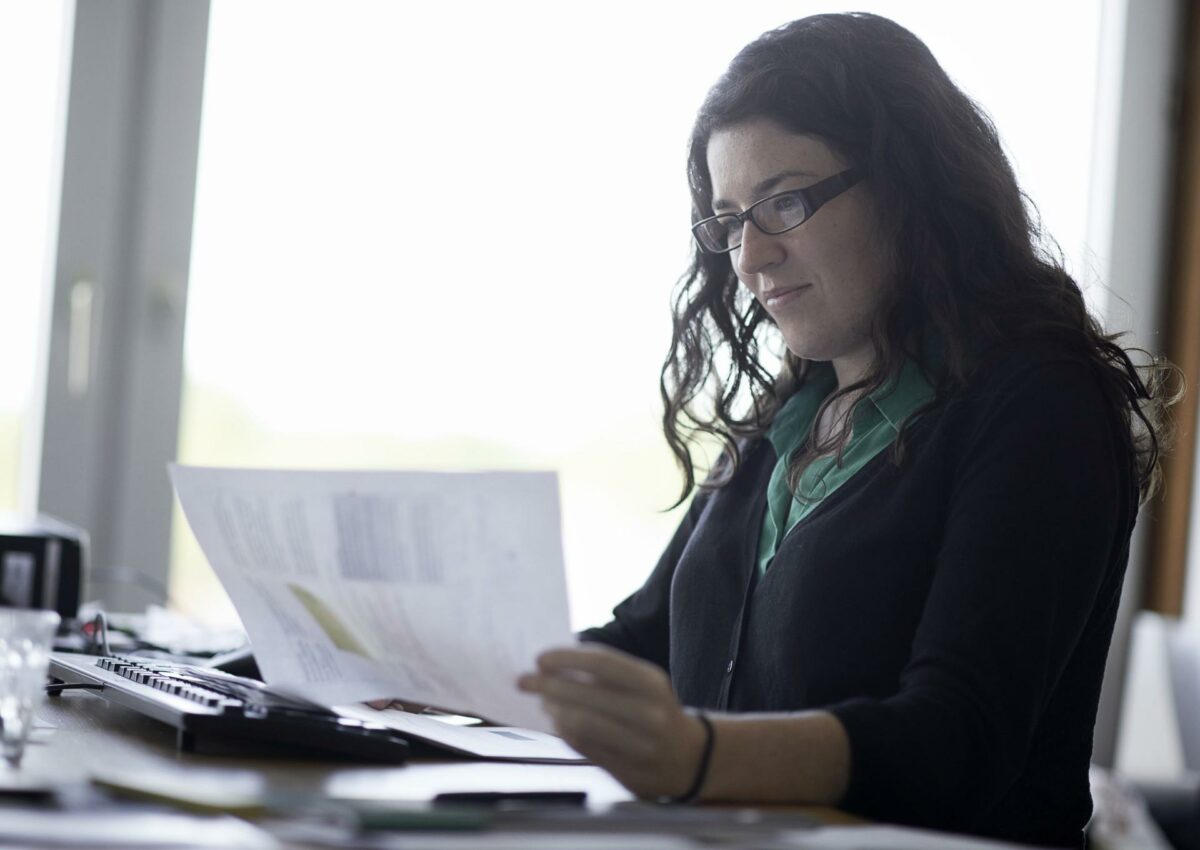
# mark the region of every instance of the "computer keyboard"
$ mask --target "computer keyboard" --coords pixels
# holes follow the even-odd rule
[[[110,702],[122,705],[176,728],[179,750],[205,753],[282,752],[313,757],[322,755],[388,763],[402,763],[411,751],[406,739],[383,725],[338,716],[320,707],[270,692],[261,682],[195,666],[168,661],[130,656],[96,656],[57,652],[50,655],[50,695],[75,687],[86,687]]]

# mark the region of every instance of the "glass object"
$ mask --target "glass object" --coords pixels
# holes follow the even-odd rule
[[[34,708],[43,694],[52,643],[60,618],[56,612],[37,609],[6,608],[0,608],[0,724],[2,728],[4,757],[12,767],[19,766],[33,719]]]

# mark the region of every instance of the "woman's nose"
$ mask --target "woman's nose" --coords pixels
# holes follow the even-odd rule
[[[781,261],[783,256],[783,248],[777,237],[764,233],[749,220],[743,223],[742,243],[738,251],[737,263],[742,275],[753,275]]]

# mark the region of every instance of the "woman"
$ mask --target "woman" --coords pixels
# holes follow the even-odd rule
[[[696,485],[690,437],[721,439],[725,449],[647,583],[615,609],[611,623],[583,633],[584,646],[546,652],[519,686],[539,695],[562,736],[642,797],[831,804],[872,817],[1048,845],[1078,846],[1091,809],[1087,772],[1098,696],[1139,497],[1150,493],[1157,472],[1160,367],[1144,382],[1127,356],[1088,315],[1077,284],[1042,250],[994,128],[911,33],[881,17],[856,14],[812,16],[765,34],[740,52],[703,104],[694,129],[689,162],[697,253],[676,297],[674,342],[663,371],[666,436],[685,473],[684,498]],[[698,404],[705,389],[716,386],[711,412]],[[767,352],[781,338],[782,365]]]

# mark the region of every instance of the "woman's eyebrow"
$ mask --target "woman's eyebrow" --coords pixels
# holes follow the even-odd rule
[[[794,177],[801,177],[812,178],[816,176],[803,170],[785,170],[761,181],[752,187],[751,194],[757,199],[769,192],[784,180]],[[729,208],[736,206],[730,201],[722,198],[712,200],[712,206],[714,210],[722,207]]]

